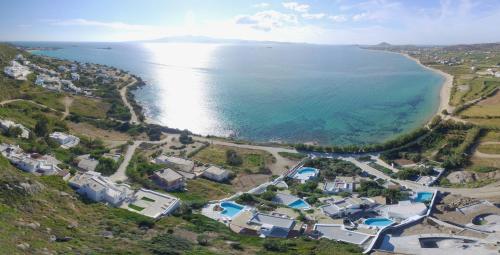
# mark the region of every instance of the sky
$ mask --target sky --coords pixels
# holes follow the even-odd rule
[[[56,0],[17,0],[0,2],[2,13],[0,17],[0,41],[131,41],[156,39],[164,37],[191,35],[231,39],[260,40],[330,44],[374,44],[385,41],[394,44],[446,44],[500,42],[500,0],[305,0],[301,1],[231,0],[94,0],[78,1]]]

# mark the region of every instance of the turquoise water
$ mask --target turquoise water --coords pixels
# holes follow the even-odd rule
[[[364,221],[364,224],[372,226],[378,226],[382,227],[387,226],[393,223],[393,221],[389,219],[385,218],[369,218]]]
[[[300,174],[314,174],[312,175],[316,174],[316,171],[318,171],[314,168],[305,167],[298,170],[299,175]]]
[[[309,167],[302,167],[297,171],[293,177],[293,178],[298,179],[304,181],[308,180],[316,176],[317,173],[317,169]]]
[[[310,207],[304,200],[300,199],[298,200],[297,200],[287,205],[290,207],[296,209],[301,209],[310,208]]]
[[[432,200],[433,194],[432,192],[418,192],[416,197],[415,197],[414,201],[419,202],[424,202],[422,203],[428,202]]]
[[[227,216],[231,218],[241,211],[243,208],[243,206],[230,202],[223,202],[219,205],[224,209],[221,213],[223,215]]]
[[[84,62],[92,62],[114,66],[127,70],[144,78],[148,85],[136,92],[137,99],[145,106],[146,114],[150,119],[166,126],[190,130],[196,133],[228,136],[257,141],[316,142],[323,144],[360,144],[381,142],[420,126],[430,118],[438,107],[439,91],[443,78],[437,74],[423,68],[414,62],[397,54],[365,50],[352,46],[340,46],[289,44],[249,44],[227,45],[201,44],[133,43],[18,43],[30,46],[49,46],[62,48],[57,50],[36,51],[35,53]]]

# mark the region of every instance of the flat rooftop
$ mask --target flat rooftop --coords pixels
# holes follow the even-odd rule
[[[322,237],[332,240],[337,240],[346,242],[359,245],[363,244],[367,240],[373,236],[366,234],[362,233],[348,230],[344,229],[342,225],[331,224],[333,225],[326,224],[322,225],[319,224],[315,225],[315,230],[322,234]]]
[[[179,199],[175,197],[166,194],[148,190],[144,189],[139,189],[134,195],[135,199],[129,203],[124,203],[121,207],[132,211],[152,218],[156,218],[164,214],[168,214],[178,205]],[[128,205],[136,206],[144,209],[141,210],[135,210]]]

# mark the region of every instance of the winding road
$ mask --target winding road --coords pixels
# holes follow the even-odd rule
[[[132,81],[128,84],[120,89],[120,93],[122,100],[129,110],[131,115],[131,118],[129,122],[131,124],[138,124],[140,123],[136,114],[132,106],[129,102],[127,98],[127,93],[128,87],[134,85],[137,81],[137,79],[133,77],[131,77],[132,79]]]

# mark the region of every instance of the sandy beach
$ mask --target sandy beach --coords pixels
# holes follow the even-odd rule
[[[442,86],[440,90],[440,100],[439,107],[436,114],[440,114],[443,118],[442,111],[445,110],[449,113],[453,112],[454,107],[449,104],[449,103],[451,96],[451,92],[453,84],[453,76],[440,70],[426,66],[421,63],[419,59],[413,57],[405,53],[399,53],[402,55],[418,63],[422,67],[437,73],[444,77],[445,79]]]

